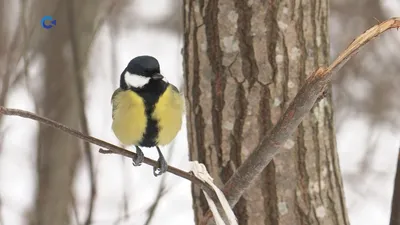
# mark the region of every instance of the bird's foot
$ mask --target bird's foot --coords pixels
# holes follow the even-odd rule
[[[157,167],[153,167],[153,173],[155,177],[156,177],[163,174],[163,173],[167,172],[168,166],[168,165],[164,158],[162,157],[160,157],[157,161],[158,165]]]
[[[159,164],[155,167],[153,167],[153,173],[155,177],[156,177],[166,172],[167,172],[168,168],[168,164],[167,163],[158,146],[156,146],[157,150],[159,154],[159,159],[157,160],[157,164]]]
[[[140,166],[144,160],[144,155],[141,149],[137,146],[136,147],[136,156],[133,160],[132,158],[132,164],[135,166]]]

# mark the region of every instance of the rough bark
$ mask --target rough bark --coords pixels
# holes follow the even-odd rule
[[[200,1],[184,0],[184,73],[185,77],[190,158],[204,163],[218,185],[225,183],[236,169],[256,146],[269,129],[275,124],[283,111],[302,85],[306,77],[318,67],[327,64],[329,47],[327,29],[328,0],[241,1],[217,0]],[[317,104],[299,127],[292,139],[287,141],[285,147],[234,207],[240,225],[282,224],[349,224],[344,203],[343,190],[336,149],[331,96],[329,95]],[[198,223],[208,206],[198,187],[193,187],[195,216]]]

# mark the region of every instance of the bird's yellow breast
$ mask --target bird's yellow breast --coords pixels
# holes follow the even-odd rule
[[[159,98],[151,115],[146,115],[146,109],[144,100],[136,93],[130,90],[122,91],[124,90],[118,89],[113,96],[113,121],[112,128],[117,138],[125,145],[139,145],[146,131],[146,128],[148,121],[149,116],[157,122],[157,132],[156,139],[154,140],[157,145],[165,145],[170,143],[174,139],[181,128],[182,124],[183,102],[182,96],[171,87],[170,85]]]
[[[159,131],[157,138],[158,145],[165,145],[170,143],[175,137],[181,128],[182,122],[183,104],[183,100],[181,95],[172,88],[170,85],[166,90],[160,97],[154,109],[152,117],[158,121],[158,125]]]
[[[145,113],[145,106],[142,98],[134,92],[129,90],[124,91],[118,88],[114,93],[112,102],[113,108],[113,119],[112,128],[117,138],[125,145],[138,145],[142,138],[146,128],[147,120]]]

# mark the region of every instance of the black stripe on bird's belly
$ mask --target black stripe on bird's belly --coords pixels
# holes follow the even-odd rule
[[[154,108],[160,97],[165,90],[168,85],[164,82],[160,83],[151,83],[147,85],[141,90],[136,92],[144,99],[146,115],[147,119],[147,124],[145,132],[142,139],[139,143],[139,146],[148,147],[153,147],[157,145],[157,141],[159,130],[158,121],[152,118],[152,115],[154,111]]]
[[[149,147],[153,147],[157,145],[156,140],[157,140],[158,132],[159,132],[158,121],[157,121],[151,117],[151,116],[154,111],[154,105],[146,104],[146,110],[147,124],[145,132],[142,139],[139,144],[140,146]]]

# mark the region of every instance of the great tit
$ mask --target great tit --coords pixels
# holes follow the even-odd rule
[[[140,147],[156,147],[159,155],[158,161],[158,166],[153,168],[154,177],[160,175],[167,171],[168,165],[160,150],[159,146],[167,145],[175,138],[182,125],[183,103],[183,98],[177,88],[168,82],[160,72],[160,68],[158,60],[151,56],[143,55],[132,59],[124,70],[120,76],[120,84],[119,88],[115,90],[111,98],[112,108],[112,130],[121,143],[128,146],[135,145],[137,156],[133,161],[133,166],[140,166],[144,159],[144,155]]]

